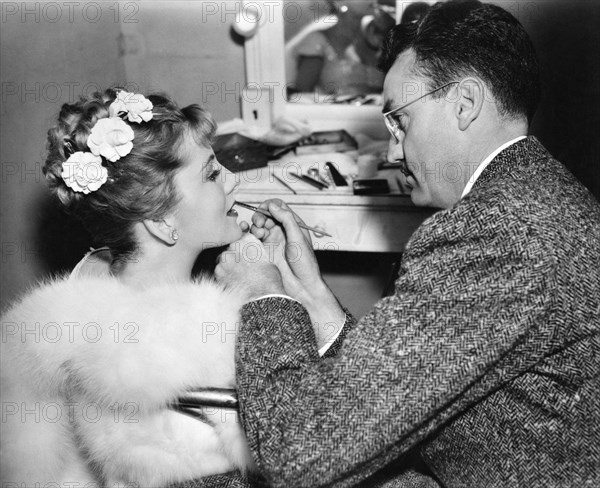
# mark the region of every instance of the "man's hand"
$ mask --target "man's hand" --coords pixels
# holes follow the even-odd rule
[[[281,274],[286,294],[301,302],[309,312],[319,347],[329,342],[345,324],[345,313],[335,297],[322,278],[309,234],[298,226],[299,217],[282,201],[273,199],[263,202],[260,207],[267,210],[280,225],[276,224],[273,220],[257,212],[252,215],[253,225],[251,229],[252,234],[262,240],[269,253],[270,260],[275,263]]]
[[[261,240],[268,252],[270,261],[274,263],[280,271],[286,293],[306,305],[312,301],[312,292],[317,284],[322,282],[320,271],[312,246],[312,242],[309,233],[299,227],[296,222],[303,222],[284,202],[278,199],[272,199],[262,203],[259,207],[270,212],[280,225],[273,220],[258,212],[254,213],[252,217],[253,224],[251,230],[252,234]]]
[[[249,300],[270,294],[285,294],[281,276],[276,266],[269,261],[268,252],[260,241],[251,234],[244,234],[241,239],[233,243],[219,256],[217,265],[215,269],[215,278],[224,285],[232,287],[241,287],[249,293]]]

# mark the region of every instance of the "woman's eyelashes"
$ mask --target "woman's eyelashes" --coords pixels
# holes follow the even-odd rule
[[[221,169],[220,165],[216,164],[213,163],[208,169],[207,167],[207,181],[215,182],[218,178],[221,173]]]

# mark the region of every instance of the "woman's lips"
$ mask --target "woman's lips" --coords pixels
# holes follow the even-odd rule
[[[234,208],[236,201],[233,201],[228,210],[226,213],[227,216],[233,216],[237,217],[238,215],[237,211]]]

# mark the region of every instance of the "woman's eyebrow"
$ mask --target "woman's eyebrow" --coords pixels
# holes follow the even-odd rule
[[[215,159],[215,155],[213,154],[212,153],[204,164],[203,162],[202,169],[203,170],[205,170],[208,165]]]

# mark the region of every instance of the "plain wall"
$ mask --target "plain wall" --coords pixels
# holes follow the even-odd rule
[[[542,99],[530,129],[553,155],[567,166],[581,182],[585,184],[596,197],[600,199],[600,94],[600,0],[540,0],[536,1],[505,1],[495,2],[517,16],[531,36],[540,60],[542,84]]]
[[[171,94],[181,105],[197,102],[207,107],[218,121],[240,116],[239,95],[244,80],[243,45],[231,33],[230,27],[239,2],[126,2],[74,2],[75,6],[55,2],[43,3],[3,2],[0,30],[0,71],[2,94],[0,113],[1,213],[2,266],[1,281],[1,302],[3,306],[33,282],[49,274],[70,269],[90,244],[90,239],[78,225],[66,217],[50,200],[41,171],[44,158],[46,133],[62,104],[87,91],[116,84],[139,88],[144,92],[158,90]],[[595,0],[562,0],[518,1],[495,1],[517,16],[531,35],[541,60],[543,70],[544,98],[532,125],[532,131],[596,196],[600,197],[600,55],[600,2]],[[319,256],[333,289],[355,314],[362,315],[379,296],[388,278],[389,265],[396,257],[336,254]]]
[[[0,159],[2,171],[1,212],[2,256],[2,304],[48,271],[53,271],[43,258],[47,247],[52,247],[51,236],[40,237],[44,214],[48,207],[47,190],[42,172],[45,150],[46,132],[53,123],[62,103],[72,100],[83,92],[102,86],[125,82],[124,66],[119,56],[120,26],[106,14],[94,22],[83,21],[81,11],[72,23],[67,12],[43,11],[41,3],[17,4],[3,2],[0,34],[2,99],[1,112]],[[95,19],[95,13],[90,10],[87,14],[90,19]],[[17,11],[12,16],[10,6],[15,6]]]

